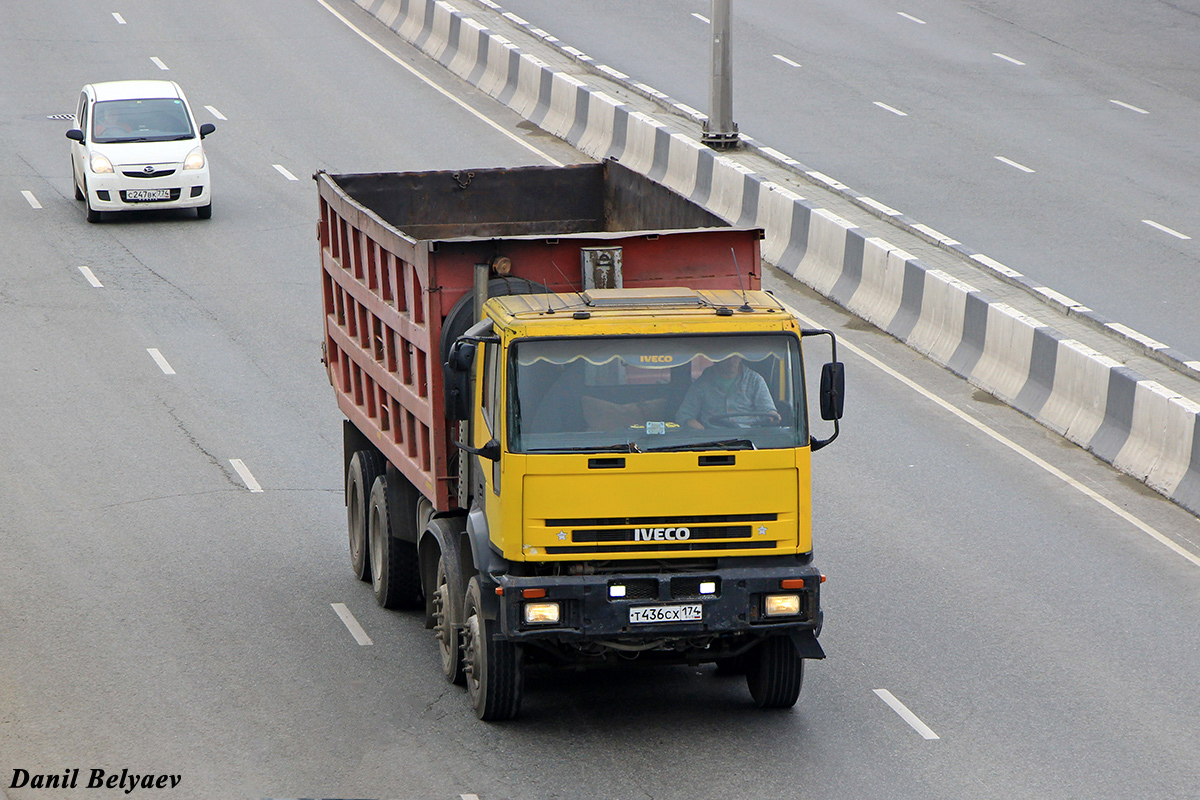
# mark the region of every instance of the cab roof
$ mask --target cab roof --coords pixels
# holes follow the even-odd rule
[[[772,315],[786,312],[786,308],[769,293],[759,290],[742,291],[725,289],[715,290],[678,287],[648,287],[628,289],[590,289],[575,293],[521,294],[494,297],[487,301],[505,316],[527,322],[542,318],[559,321],[566,315],[578,316],[585,314],[593,318],[664,316],[686,316],[690,317]]]

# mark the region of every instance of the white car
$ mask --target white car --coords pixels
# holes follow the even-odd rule
[[[77,126],[65,134],[70,139],[75,198],[86,202],[88,222],[100,222],[102,212],[175,208],[195,208],[201,220],[211,217],[211,189],[208,163],[201,140],[216,129],[212,123],[197,124],[183,92],[174,81],[140,80],[94,83],[82,88],[75,119]]]

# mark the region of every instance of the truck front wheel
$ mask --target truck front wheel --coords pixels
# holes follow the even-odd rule
[[[791,708],[797,701],[802,686],[803,662],[790,638],[783,636],[773,636],[766,639],[747,655],[746,666],[747,683],[754,702],[759,708]]]
[[[368,508],[368,532],[372,587],[379,606],[390,609],[403,608],[421,608],[421,599],[416,545],[393,537],[389,520],[387,480],[386,476],[378,476],[371,490]]]
[[[465,600],[465,637],[464,668],[466,673],[468,695],[477,717],[488,722],[513,719],[520,710],[523,686],[523,666],[520,646],[512,642],[493,639],[497,625],[496,621],[485,619],[482,612],[481,593],[478,577],[473,577],[469,584]]]
[[[385,463],[380,453],[373,450],[362,450],[355,453],[351,459],[347,472],[345,495],[347,508],[347,520],[351,565],[355,575],[364,581],[371,581],[371,571],[368,550],[368,538],[367,523],[370,495],[376,479],[384,473]]]

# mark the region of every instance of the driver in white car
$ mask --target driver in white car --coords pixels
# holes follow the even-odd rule
[[[759,373],[744,366],[740,356],[734,355],[710,365],[690,386],[676,415],[676,422],[700,430],[710,427],[749,427],[756,424],[778,424],[781,419],[765,381]]]

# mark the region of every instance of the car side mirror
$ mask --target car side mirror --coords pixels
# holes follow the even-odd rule
[[[214,123],[202,123],[199,129],[199,134],[201,139],[205,138],[208,135],[213,133],[216,129]]]
[[[839,420],[843,417],[845,385],[844,362],[830,362],[823,365],[819,394],[821,416],[823,420]]]
[[[82,130],[76,128],[65,131],[66,138],[82,143],[84,140],[84,134]]]

